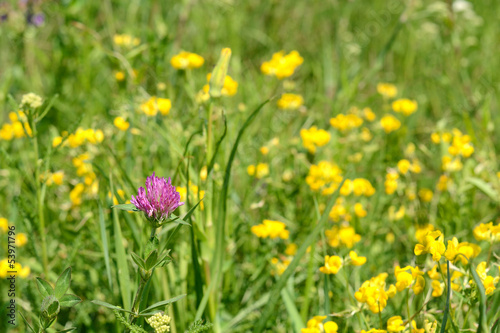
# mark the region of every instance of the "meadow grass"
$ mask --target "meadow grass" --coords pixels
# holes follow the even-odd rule
[[[37,322],[44,295],[38,295],[36,276],[54,285],[62,271],[71,266],[71,292],[84,301],[60,312],[49,333],[75,326],[77,332],[124,332],[127,320],[153,333],[146,316],[131,320],[127,312],[121,320],[101,302],[140,312],[155,303],[185,295],[167,306],[157,307],[171,317],[170,332],[186,332],[195,320],[211,323],[213,332],[358,332],[378,329],[421,333],[410,322],[426,332],[470,330],[484,332],[499,330],[500,292],[491,289],[499,275],[499,237],[500,167],[497,160],[500,138],[498,108],[500,10],[495,1],[374,0],[370,1],[109,1],[64,1],[0,2],[0,65],[0,105],[2,112],[0,139],[1,217],[6,219],[1,235],[0,261],[7,257],[7,223],[28,238],[18,241],[16,260],[31,271],[17,274],[17,309],[30,323]],[[143,286],[135,256],[150,254],[151,226],[143,214],[111,209],[112,205],[125,204],[151,174],[170,178],[186,204],[176,211],[190,226],[170,222],[156,231],[159,252],[170,249],[171,262],[156,268]],[[238,84],[236,94],[217,98],[201,91],[225,47],[232,50],[227,72]],[[284,79],[262,73],[261,65],[279,51],[297,51],[304,61]],[[389,299],[375,312],[358,293],[364,282],[387,272],[387,281],[374,286],[374,300]],[[204,64],[198,69],[178,70],[169,61],[183,50],[203,56]],[[290,111],[277,107],[283,93],[301,94],[304,104]],[[404,97],[417,103],[416,112],[396,112],[393,102]],[[0,331],[28,332],[25,321],[18,314],[15,327],[1,319]],[[19,106],[25,94],[32,92],[44,98],[42,107]],[[394,131],[387,130],[380,120],[390,114],[401,123]],[[26,21],[27,11],[45,14],[41,26]],[[7,282],[1,279],[2,318],[6,319]],[[343,122],[336,128],[330,120],[341,115],[353,115],[352,123]],[[13,124],[14,114],[21,127],[11,138],[4,124]],[[339,256],[340,270],[325,264],[325,256]],[[163,112],[154,96],[171,100],[171,108]],[[380,82],[398,90],[396,96],[380,92]],[[429,225],[442,232],[431,240],[425,238]],[[425,272],[423,290],[416,291],[420,280],[414,266]],[[349,254],[352,249],[367,262],[358,266]],[[355,195],[354,179],[368,180],[358,186],[363,195]],[[310,133],[309,147],[306,131],[315,126],[326,133]],[[315,188],[311,176],[317,166],[319,185]],[[78,129],[90,130],[77,145]],[[265,220],[282,222],[258,229]],[[397,276],[397,267],[409,266],[404,275]],[[131,36],[131,43],[116,40],[121,35]],[[391,325],[394,316],[402,316],[400,324]],[[418,256],[416,246],[423,243],[425,250]],[[142,286],[137,305],[134,301],[138,286]],[[156,110],[154,116],[147,115],[148,106]],[[130,125],[117,124],[117,116]],[[456,236],[461,243],[448,244]],[[441,259],[430,258],[437,250]],[[24,124],[22,110],[30,126]]]

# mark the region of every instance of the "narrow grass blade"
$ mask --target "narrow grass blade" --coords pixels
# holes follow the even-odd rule
[[[225,137],[227,133],[227,122],[225,116],[223,117],[224,121],[224,130],[222,135],[217,142],[215,146],[214,152],[209,164],[207,168],[207,175],[209,175],[215,163],[215,159],[216,157],[221,144]]]
[[[117,262],[118,278],[124,309],[130,309],[131,303],[130,277],[129,272],[128,263],[124,246],[122,240],[122,233],[120,225],[118,218],[118,212],[115,210],[112,211],[113,217],[113,223],[115,250],[116,258]],[[114,193],[113,182],[110,175],[111,192]]]
[[[183,294],[170,299],[159,302],[156,303],[147,308],[139,313],[141,315],[145,315],[149,312],[153,310],[164,306],[177,301],[185,297],[187,295]]]
[[[285,307],[288,313],[288,317],[291,322],[292,322],[294,330],[295,333],[300,333],[302,328],[306,327],[305,326],[303,322],[300,314],[296,307],[290,294],[287,288],[285,288],[281,290],[281,296],[285,305]]]
[[[103,209],[101,204],[100,201],[97,201],[98,205],[99,213],[99,224],[101,239],[103,250],[107,278],[108,280],[109,287],[111,290],[113,285],[112,281],[111,268],[109,255],[109,251],[108,240],[106,230],[106,226],[105,222]]]
[[[111,309],[120,311],[125,312],[132,314],[136,314],[134,312],[130,311],[114,305],[108,303],[103,301],[97,300],[92,300],[91,303]]]
[[[487,324],[487,317],[486,298],[485,289],[481,280],[476,272],[476,268],[471,262],[470,266],[470,270],[472,274],[478,290],[479,292],[479,313],[480,313],[478,325],[477,333],[488,333],[490,332],[489,328]]]
[[[447,259],[447,293],[445,309],[444,311],[443,318],[440,331],[442,333],[444,333],[446,328],[447,320],[449,313],[450,302],[451,294],[451,282],[450,275],[449,262]]]

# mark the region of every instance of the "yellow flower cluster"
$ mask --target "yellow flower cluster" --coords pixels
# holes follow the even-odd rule
[[[233,96],[237,93],[238,87],[238,83],[230,75],[226,75],[224,79],[224,83],[221,92],[222,96],[229,96],[227,97]],[[209,92],[210,88],[209,84],[205,84],[202,89],[197,95],[196,98],[198,103],[207,102],[210,98]],[[207,76],[207,82],[210,82],[211,74],[210,72]]]
[[[103,131],[99,129],[95,130],[90,128],[85,130],[81,128],[78,128],[75,133],[70,134],[65,142],[63,146],[69,145],[70,148],[76,148],[88,142],[94,144],[101,143],[104,139],[104,135]],[[62,136],[58,136],[53,139],[52,143],[53,147],[57,147],[61,144],[63,140]],[[62,132],[63,136],[67,135],[67,132]]]
[[[481,251],[481,249],[478,245],[466,242],[461,242],[459,243],[457,238],[453,236],[453,240],[448,240],[447,250],[446,248],[445,255],[446,259],[452,262],[457,262],[459,259],[464,265],[468,263],[468,259],[469,260],[478,256]]]
[[[452,130],[453,136],[451,145],[448,149],[448,153],[454,156],[460,155],[466,158],[471,156],[474,152],[474,148],[471,142],[471,136],[462,134],[462,132],[457,129]]]
[[[268,175],[269,175],[269,165],[266,163],[259,163],[256,165],[249,165],[247,168],[247,172],[250,176],[254,176],[258,179],[260,179]]]
[[[204,198],[205,194],[205,190],[201,190],[198,186],[189,181],[188,186],[189,184],[190,198],[190,199],[195,201],[196,202],[200,200],[201,200],[200,204],[200,209],[204,211],[204,200],[202,200]],[[176,189],[178,193],[179,193],[181,198],[180,199],[181,202],[186,202],[187,200],[187,188],[185,187],[177,187]]]
[[[414,160],[411,162],[407,159],[403,159],[397,162],[397,168],[400,174],[405,175],[410,171],[414,173],[420,173],[421,171],[421,166],[418,160]]]
[[[390,318],[389,318],[387,322],[387,331],[393,333],[403,331],[405,328],[405,326],[401,316],[394,316]]]
[[[255,235],[260,238],[266,238],[277,239],[275,238],[288,239],[289,237],[289,232],[286,228],[286,225],[282,222],[270,220],[265,219],[263,223],[258,225],[252,226],[251,231]]]
[[[397,281],[395,285],[398,292],[400,292],[408,288],[412,287],[413,291],[416,295],[421,293],[425,286],[425,280],[423,277],[424,273],[417,267],[407,266],[401,269],[400,266],[397,266],[394,273]]]
[[[21,247],[27,244],[28,240],[27,235],[24,233],[17,233],[15,237],[15,243],[17,247]]]
[[[50,186],[54,184],[59,186],[62,185],[64,178],[64,172],[62,171],[56,171],[58,172],[50,173],[48,175],[43,177],[43,179],[45,179],[46,184]]]
[[[158,111],[163,115],[168,115],[170,111],[172,105],[170,99],[162,98],[157,98],[156,96],[152,96],[145,102],[140,105],[140,109],[144,114],[148,116],[152,116],[152,117],[157,115]]]
[[[8,230],[8,224],[9,224],[7,219],[3,217],[1,217],[0,220],[0,230],[1,230],[6,233]]]
[[[334,192],[342,181],[342,171],[336,164],[326,161],[321,161],[316,165],[311,165],[309,169],[308,175],[306,177],[306,183],[308,184],[312,191],[318,191],[322,190],[322,195],[328,195]]]
[[[399,175],[396,171],[392,170],[388,170],[390,171],[386,174],[385,183],[384,181],[385,190],[386,194],[390,195],[394,193],[397,189],[398,188],[398,184],[397,180],[399,179]]]
[[[448,190],[448,187],[452,182],[449,176],[442,174],[444,175],[441,175],[436,186],[439,191],[443,192]]]
[[[357,178],[352,180],[346,179],[341,188],[339,193],[343,196],[347,196],[352,193],[356,196],[361,196],[363,195],[367,197],[371,196],[375,193],[375,189],[369,181],[363,178]]]
[[[351,114],[339,114],[335,117],[330,119],[330,122],[331,126],[341,131],[347,131],[356,128],[360,127],[363,123],[363,119],[357,115],[355,114],[349,113]]]
[[[387,98],[392,98],[396,96],[397,94],[397,88],[395,85],[388,83],[378,83],[376,88],[378,93]]]
[[[343,259],[338,256],[330,256],[326,255],[324,259],[325,261],[324,266],[320,267],[319,269],[321,273],[328,274],[337,274],[340,269],[342,266],[342,260]]]
[[[446,264],[439,265],[439,269],[444,274],[442,275],[438,272],[438,264],[435,264],[432,269],[427,272],[427,274],[432,280],[431,284],[432,290],[432,297],[439,297],[443,294],[444,290],[444,283],[440,281],[443,276],[447,277],[447,268]],[[454,282],[464,274],[455,270],[452,274],[450,278],[451,288],[456,291],[460,291],[461,286]]]
[[[421,240],[421,244],[417,244],[414,249],[414,252],[417,256],[429,253],[431,254],[434,261],[439,261],[444,253],[446,249],[444,244],[442,232],[438,230],[433,231],[429,231]]]
[[[334,222],[347,221],[347,222],[351,221],[352,216],[350,214],[345,206],[345,199],[341,197],[340,197],[336,199],[336,201],[329,214],[329,218]]]
[[[394,112],[401,113],[405,115],[406,116],[408,116],[412,114],[417,111],[418,106],[416,101],[407,99],[398,99],[392,103],[392,108]]]
[[[330,229],[325,231],[325,234],[328,240],[328,244],[333,247],[336,248],[343,245],[350,249],[358,242],[361,240],[361,236],[356,233],[355,229],[351,226],[342,226],[339,228],[338,226],[334,226]]]
[[[4,123],[0,129],[0,139],[8,141],[12,140],[14,138],[21,138],[26,137],[26,134],[31,137],[32,135],[32,131],[27,119],[26,115],[22,111],[18,111],[18,113],[14,112],[9,112],[9,118],[11,123]]]
[[[126,34],[115,34],[113,37],[113,41],[115,45],[129,47],[134,46],[138,46],[141,42],[139,38]]]
[[[293,51],[286,55],[284,51],[279,51],[281,52],[274,53],[270,61],[263,62],[260,69],[263,74],[271,76],[275,76],[280,80],[284,78],[290,77],[294,73],[295,69],[303,63],[303,59],[297,51]]]
[[[321,323],[328,317],[326,316],[314,316],[312,319],[308,320],[306,327],[301,329],[301,333],[337,333],[338,329],[338,325],[334,322],[332,321],[328,321],[324,323]]]
[[[271,263],[274,267],[274,268],[271,272],[272,275],[282,275],[285,271],[291,262],[291,259],[286,257],[282,257],[281,260],[277,258],[273,258],[271,259]]]
[[[27,267],[27,266],[23,268],[21,264],[17,261],[14,265],[14,269],[10,268],[10,264],[8,259],[4,259],[0,261],[0,278],[5,278],[13,274],[14,275],[21,278],[25,278],[28,277],[31,271],[29,267]],[[13,272],[15,273],[10,273]]]
[[[386,307],[388,299],[393,297],[396,293],[396,288],[393,284],[385,291],[386,284],[385,280],[387,279],[388,275],[387,273],[382,273],[366,281],[362,284],[358,291],[355,292],[355,297],[357,301],[362,303],[366,303],[371,311],[374,313],[379,313]]]
[[[280,99],[277,101],[277,105],[279,109],[288,110],[295,110],[299,108],[304,104],[304,100],[302,96],[297,94],[287,93],[283,93],[285,94],[282,94]]]
[[[91,158],[88,153],[85,153],[73,158],[72,162],[74,167],[77,168],[76,172],[79,177],[84,177],[84,183],[80,183],[76,184],[74,188],[70,192],[70,199],[74,207],[81,205],[82,201],[82,196],[85,191],[92,195],[96,195],[98,191],[99,187],[98,181],[94,172],[93,171],[92,164],[87,161]]]
[[[478,226],[473,229],[473,234],[476,240],[480,241],[481,240],[485,240],[491,242],[496,242],[500,240],[500,224],[494,225],[493,226],[493,222],[491,222],[484,224],[482,223]]]
[[[119,116],[114,119],[114,126],[118,128],[118,129],[122,131],[126,131],[129,128],[130,124],[130,123],[126,121],[124,117]]]
[[[326,145],[331,139],[330,133],[322,129],[317,130],[319,129],[315,126],[310,127],[312,128],[306,129],[301,129],[300,134],[304,148],[306,148],[309,152],[315,154],[317,147],[321,147]]]
[[[171,58],[170,63],[175,69],[179,69],[183,70],[188,69],[193,69],[201,67],[204,63],[204,58],[197,54],[185,51],[181,51],[180,53],[176,55]]]
[[[492,294],[495,289],[496,289],[495,284],[496,284],[500,281],[500,277],[495,277],[488,275],[487,274],[488,270],[486,262],[482,262],[476,267],[476,271],[485,289],[485,294],[488,295]]]
[[[392,115],[388,114],[381,118],[380,123],[384,131],[388,134],[399,129],[401,126],[401,122],[396,118]]]

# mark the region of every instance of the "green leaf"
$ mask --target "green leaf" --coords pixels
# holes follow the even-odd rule
[[[97,300],[92,300],[91,303],[108,308],[132,314],[136,314],[134,312],[130,311],[114,305],[108,303],[103,301]]]
[[[66,294],[62,296],[59,301],[61,307],[72,307],[76,305],[82,301],[81,298],[75,295],[71,294]]]
[[[149,270],[156,265],[158,257],[158,252],[159,251],[155,250],[151,252],[151,253],[146,260],[146,270]]]
[[[146,266],[144,260],[136,254],[133,252],[131,252],[131,256],[134,262],[141,268],[145,270],[146,270]]]
[[[468,177],[465,181],[473,185],[480,190],[489,197],[495,202],[499,202],[499,194],[492,188],[490,184],[479,178],[473,177]]]
[[[37,277],[36,279],[37,283],[37,288],[40,293],[44,298],[50,295],[54,295],[54,290],[50,284],[48,282],[41,278]]]
[[[65,329],[60,331],[57,331],[57,333],[61,333],[68,332],[78,329],[76,327],[72,327],[72,328]]]
[[[58,299],[60,299],[66,292],[69,288],[71,281],[71,267],[68,267],[59,277],[56,283],[56,285],[54,291],[54,296]]]
[[[487,324],[486,296],[485,291],[483,284],[476,271],[475,266],[471,263],[469,267],[474,279],[476,285],[479,292],[479,317],[477,333],[489,333],[489,328]]]
[[[111,206],[111,208],[120,209],[118,210],[132,211],[136,212],[139,211],[134,204],[117,204],[119,205],[115,205]]]
[[[287,288],[285,288],[281,290],[281,296],[285,305],[285,307],[287,311],[289,320],[292,322],[294,329],[295,332],[301,332],[301,329],[305,327],[300,314],[294,302],[293,301],[291,296]]]
[[[34,333],[38,333],[38,329],[36,330],[32,328],[32,327],[27,320],[21,311],[19,311],[19,313],[21,316],[24,322],[29,329]]]
[[[57,298],[53,295],[50,295],[43,299],[41,309],[41,314],[44,319],[55,319],[60,311],[60,304]]]
[[[167,251],[167,252],[158,258],[156,264],[149,269],[153,269],[162,264],[165,262],[170,262],[171,260],[171,258],[165,259],[169,256],[169,252],[171,251]]]
[[[166,305],[177,301],[185,297],[186,295],[187,294],[183,294],[173,298],[159,302],[156,303],[145,309],[138,314],[141,315],[147,315],[146,313],[153,310]]]
[[[98,205],[99,213],[99,225],[101,238],[103,249],[104,258],[106,270],[106,274],[108,279],[108,283],[111,290],[112,288],[112,281],[110,260],[109,256],[109,252],[108,239],[106,231],[106,224],[105,222],[103,209],[100,201],[97,201]]]
[[[112,210],[113,218],[114,242],[118,273],[118,280],[120,289],[120,293],[122,298],[124,308],[129,309],[131,308],[131,286],[130,277],[127,258],[124,246],[122,240],[123,238],[121,228],[118,217],[118,213],[116,210]],[[110,182],[111,192],[114,193],[114,188],[113,184],[112,175],[109,176]]]

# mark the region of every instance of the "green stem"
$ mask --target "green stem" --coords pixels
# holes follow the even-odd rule
[[[314,264],[314,252],[315,246],[311,247],[309,264],[308,265],[307,275],[304,293],[304,299],[301,310],[301,316],[303,321],[306,322],[308,317],[308,313],[310,301],[310,291],[313,286]]]
[[[448,281],[447,286],[447,295],[446,304],[443,316],[443,319],[440,332],[442,333],[446,332],[445,331],[449,310],[449,306],[451,295],[451,288],[450,275],[449,262],[447,259],[447,277]]]
[[[411,331],[411,319],[410,302],[410,289],[407,289],[406,299],[407,303],[407,309],[408,323],[409,331]]]
[[[31,123],[33,138],[35,157],[35,180],[37,199],[39,223],[39,230],[41,238],[42,262],[44,275],[48,278],[48,262],[46,240],[45,222],[44,215],[44,206],[42,200],[42,195],[40,179],[40,169],[39,156],[38,133],[36,127],[36,123],[34,119]]]

